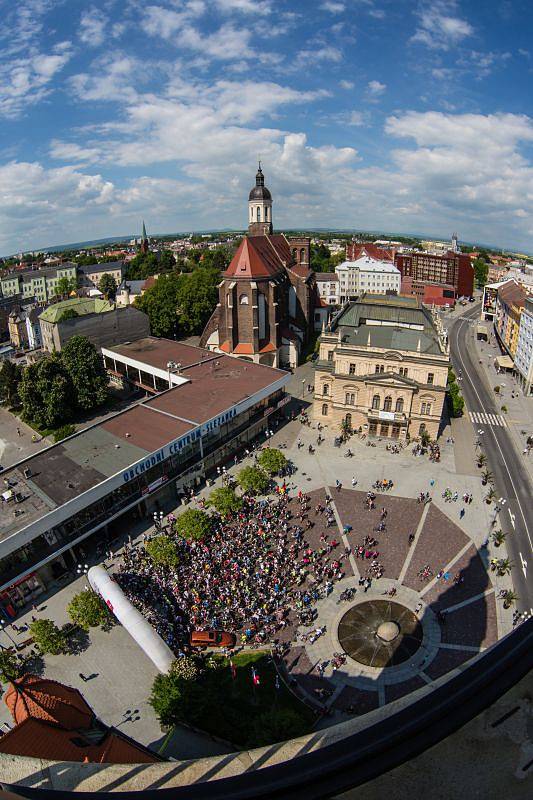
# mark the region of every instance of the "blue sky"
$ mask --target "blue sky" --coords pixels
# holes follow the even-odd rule
[[[260,155],[274,199],[274,224],[280,227],[348,227],[443,235],[457,230],[462,238],[533,251],[533,0],[253,0],[0,0],[3,24],[0,33],[0,253],[135,232],[145,218],[149,232],[163,232],[246,226],[246,201]]]

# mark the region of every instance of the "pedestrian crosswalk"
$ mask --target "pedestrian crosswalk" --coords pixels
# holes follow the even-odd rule
[[[473,423],[478,424],[507,427],[507,423],[503,416],[495,414],[491,414],[486,412],[469,412],[470,419]]]

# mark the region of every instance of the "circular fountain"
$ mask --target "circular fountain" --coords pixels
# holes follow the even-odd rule
[[[386,600],[372,600],[357,604],[347,611],[340,620],[338,628],[338,639],[343,650],[353,659],[364,665],[379,668],[395,666],[405,661],[414,655],[421,645],[423,637],[423,631],[421,623],[412,611],[399,603]]]

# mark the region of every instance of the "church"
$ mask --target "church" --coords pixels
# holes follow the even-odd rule
[[[272,196],[266,185],[260,162],[255,183],[249,194],[248,207],[248,230],[223,276],[219,288],[219,301],[201,337],[200,345],[214,351],[273,367],[297,367],[304,348],[313,332],[316,297],[315,277],[310,267],[310,241],[308,237],[295,238],[273,233]]]

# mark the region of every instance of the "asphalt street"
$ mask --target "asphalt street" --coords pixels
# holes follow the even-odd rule
[[[496,492],[505,502],[499,504],[501,508],[498,527],[510,534],[506,540],[507,551],[514,566],[512,575],[515,591],[518,596],[516,607],[519,611],[533,611],[533,582],[527,572],[533,573],[533,493],[528,473],[524,466],[522,454],[517,451],[507,427],[487,424],[475,425],[476,431],[483,430],[482,434],[477,435],[487,456],[488,468],[493,473]],[[472,342],[473,332],[470,324],[479,317],[480,308],[477,304],[455,320],[449,330],[450,350],[452,365],[457,375],[462,375],[460,386],[469,412],[481,412],[498,417],[501,412],[495,403],[494,395],[480,367]]]

